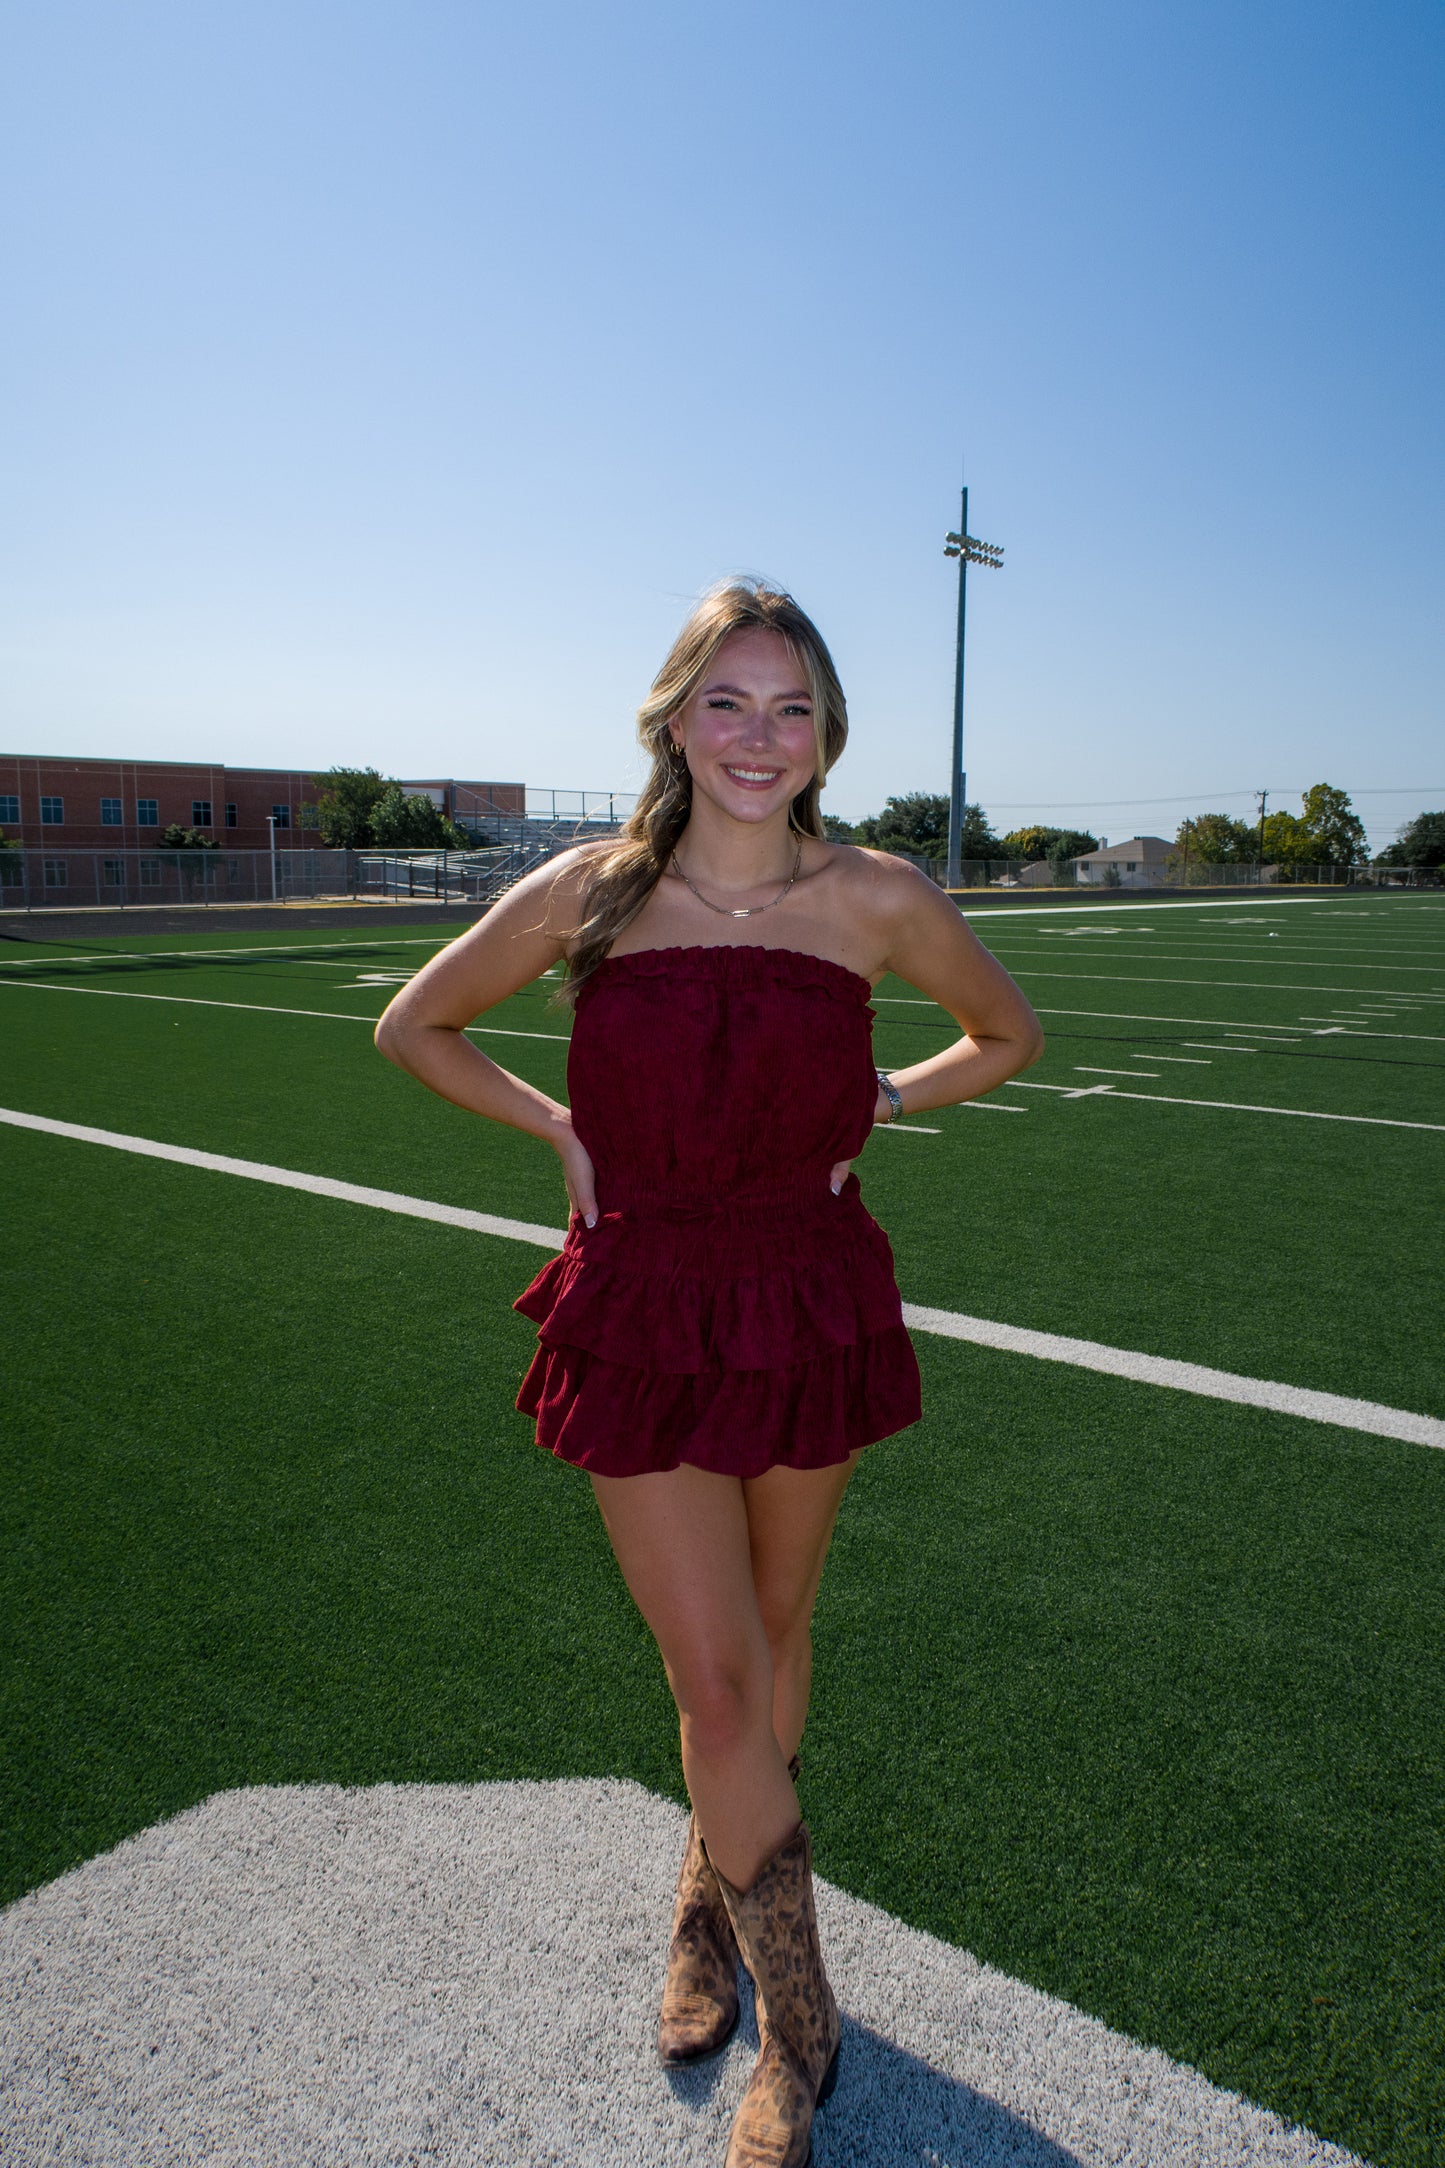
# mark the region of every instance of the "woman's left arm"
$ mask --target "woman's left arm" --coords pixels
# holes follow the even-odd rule
[[[961,1026],[962,1036],[950,1046],[922,1061],[888,1071],[905,1115],[954,1104],[986,1094],[1038,1059],[1044,1048],[1043,1033],[1032,1007],[1007,972],[983,947],[953,902],[922,873],[900,860],[875,861],[874,903],[879,908],[886,949],[885,967],[940,1004]],[[880,1088],[876,1119],[889,1119],[890,1103]]]

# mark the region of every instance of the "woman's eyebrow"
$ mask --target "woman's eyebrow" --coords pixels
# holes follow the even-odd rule
[[[747,698],[752,696],[746,689],[724,683],[717,683],[705,687],[703,697],[715,693],[725,693],[738,697]],[[799,688],[773,695],[770,697],[791,701],[806,700],[810,697],[806,688]]]

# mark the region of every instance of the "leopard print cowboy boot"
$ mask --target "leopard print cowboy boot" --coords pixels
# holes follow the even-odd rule
[[[675,2066],[695,2062],[719,2052],[731,2037],[738,2020],[737,1968],[738,1950],[719,1886],[693,1815],[678,1882],[658,2031],[658,2053],[664,2065]],[[802,1770],[796,1754],[788,1764],[789,1776],[796,1785]]]
[[[730,2038],[738,2020],[737,1947],[724,1902],[694,1815],[689,1822],[687,1843],[679,1876],[658,2033],[658,2052],[664,2065],[689,2064],[719,2051]]]
[[[816,2104],[827,2098],[835,2083],[841,2030],[837,2006],[823,1968],[814,1905],[809,1831],[803,1826],[770,1858],[746,1894],[736,1891],[721,1875],[717,1878],[738,1945],[757,1990],[761,2049],[731,2132],[725,2168],[806,2168],[812,2157],[811,2128]]]

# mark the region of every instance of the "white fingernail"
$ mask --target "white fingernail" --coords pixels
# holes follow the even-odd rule
[[[595,1212],[585,1216],[585,1224],[589,1229],[595,1227],[597,1220],[597,1216]]]
[[[832,1192],[835,1196],[841,1194],[841,1183],[835,1181],[830,1184]]]

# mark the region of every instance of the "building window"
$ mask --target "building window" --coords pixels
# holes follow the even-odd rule
[[[43,863],[43,871],[44,885],[48,888],[68,887],[68,868],[67,861],[63,859],[46,858]]]
[[[121,859],[107,858],[104,862],[104,878],[107,883],[113,885],[124,885],[126,878],[125,862]]]
[[[0,823],[20,823],[20,803],[18,795],[0,795]]]
[[[289,830],[291,823],[291,809],[289,804],[279,804],[272,807],[272,815],[277,830]]]
[[[154,858],[145,858],[140,861],[140,883],[144,886],[160,885],[162,880],[162,871],[161,862]]]
[[[159,825],[157,798],[137,798],[136,805],[136,825],[155,827]]]
[[[41,796],[41,824],[50,825],[62,825],[64,821],[64,799],[59,796]]]
[[[225,825],[229,828],[235,828],[238,824],[238,808],[236,802],[226,802],[224,810]]]
[[[0,852],[0,887],[12,887],[19,888],[24,886],[24,860],[19,852]]]
[[[102,825],[115,826],[123,825],[122,800],[114,797],[102,797],[100,804]]]
[[[191,825],[196,828],[209,828],[212,824],[212,802],[208,800],[194,800],[191,807]]]

